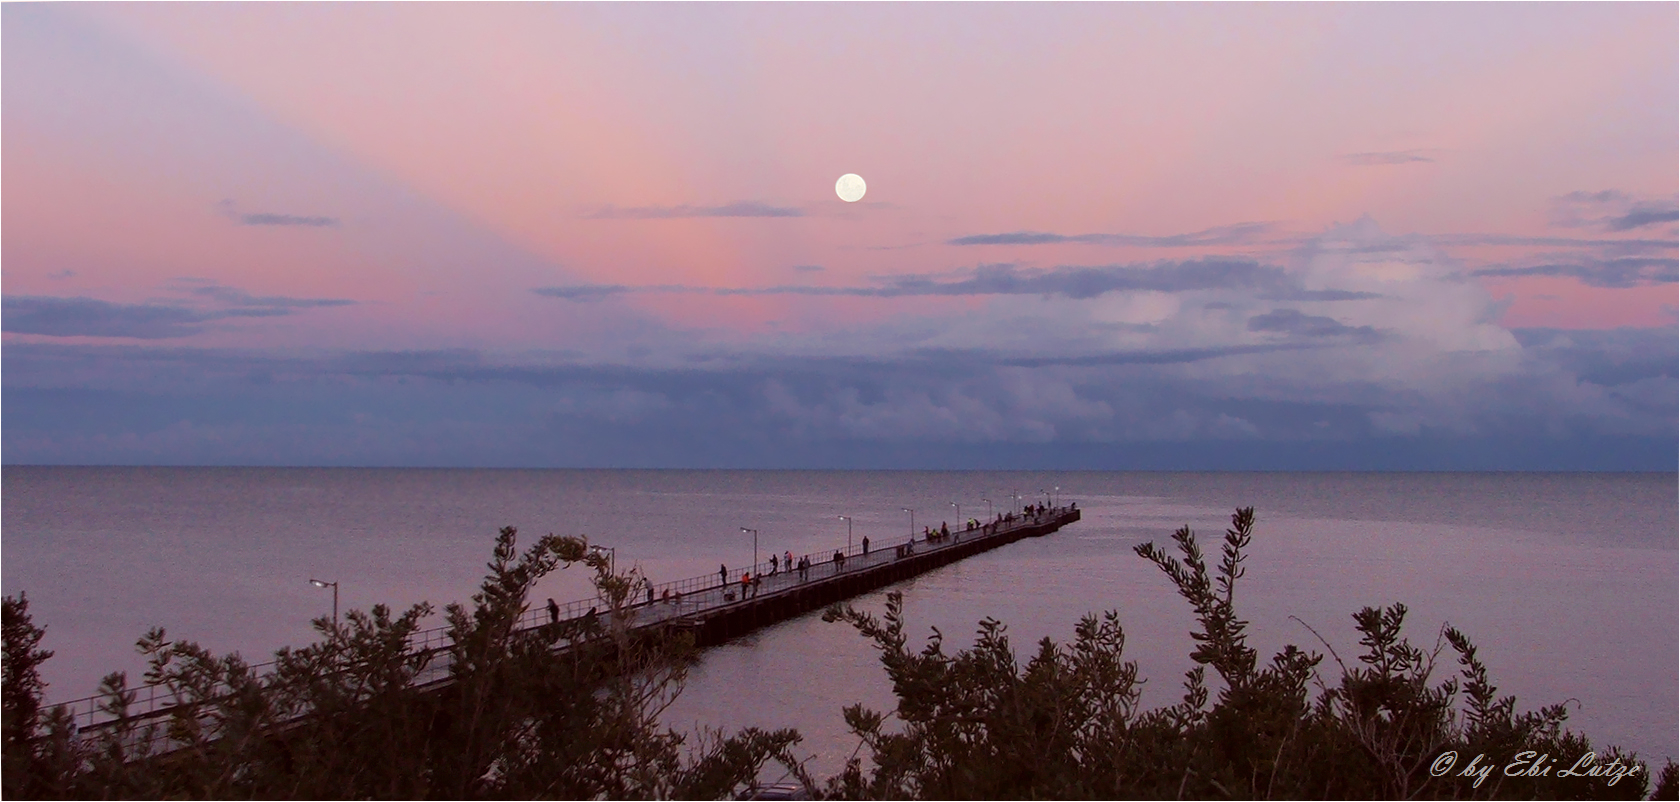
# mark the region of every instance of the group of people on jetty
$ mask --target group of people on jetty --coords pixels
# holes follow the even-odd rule
[[[780,555],[770,554],[767,571],[746,570],[741,575],[736,589],[733,585],[727,565],[720,565],[718,589],[722,590],[725,601],[757,597],[765,578],[774,576],[781,572],[797,573],[800,582],[807,581],[814,564],[811,554],[796,559],[790,550]],[[1022,506],[1020,513],[998,513],[991,522],[983,523],[975,518],[968,518],[960,531],[953,533],[946,521],[936,529],[924,525],[921,535],[922,541],[931,546],[960,541],[963,533],[979,532],[984,536],[992,534],[1021,520],[1041,517],[1052,509],[1041,503]],[[644,577],[639,579],[635,595],[644,597],[636,605],[654,605],[657,591],[651,581]],[[657,601],[661,604],[681,603],[686,593],[668,585],[657,593]],[[917,539],[913,533],[907,542],[894,548],[895,560],[916,554]],[[551,597],[546,603],[550,625],[561,624],[561,609]],[[837,573],[843,569],[848,558],[846,550],[836,549],[830,559]],[[866,559],[871,552],[871,539],[866,536],[861,539],[861,556]],[[593,606],[582,618],[592,624],[599,614]]]

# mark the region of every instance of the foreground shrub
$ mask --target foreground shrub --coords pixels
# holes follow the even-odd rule
[[[747,730],[727,738],[713,734],[696,744],[658,724],[658,715],[675,695],[694,656],[690,642],[629,628],[625,612],[636,575],[615,575],[582,539],[549,535],[519,554],[513,528],[499,534],[487,575],[470,607],[453,604],[445,610],[453,646],[441,658],[409,647],[409,637],[431,608],[423,603],[395,616],[384,606],[349,613],[342,627],[323,617],[313,623],[324,639],[303,649],[281,649],[274,672],[259,675],[236,655],[217,656],[190,642],[170,642],[161,628],[150,631],[137,644],[148,659],[146,682],[161,685],[177,704],[164,723],[144,723],[126,714],[135,697],[122,674],[109,675],[101,685],[117,724],[78,741],[62,709],[42,717],[39,666],[51,653],[35,649],[44,633],[29,620],[26,598],[5,599],[5,795],[9,798],[84,797],[283,798],[719,798],[749,784],[766,761],[787,757],[797,732]],[[588,567],[610,614],[594,627],[515,629],[533,587],[545,574],[573,563]],[[433,659],[447,659],[449,684],[429,692],[415,682]],[[552,648],[564,636],[573,646],[558,654]]]
[[[869,770],[856,758],[827,787],[834,797],[990,799],[1039,798],[1642,798],[1650,786],[1646,765],[1615,748],[1594,753],[1603,776],[1589,776],[1577,761],[1595,750],[1586,738],[1562,729],[1567,714],[1562,704],[1517,714],[1514,696],[1499,697],[1469,638],[1449,627],[1431,652],[1414,647],[1401,633],[1408,609],[1403,604],[1359,610],[1353,617],[1363,651],[1352,666],[1336,658],[1340,676],[1330,685],[1320,675],[1322,656],[1290,645],[1261,665],[1234,603],[1254,525],[1253,509],[1237,510],[1212,571],[1189,527],[1174,533],[1177,557],[1149,542],[1135,550],[1163,572],[1193,609],[1198,626],[1181,703],[1140,712],[1137,665],[1123,658],[1125,639],[1115,611],[1081,620],[1069,645],[1044,639],[1022,668],[1000,623],[982,620],[974,646],[948,656],[937,628],[921,652],[907,650],[901,596],[890,593],[882,618],[842,605],[828,610],[825,619],[846,621],[875,644],[899,702],[891,717],[856,705],[845,710],[845,721],[868,749]],[[1449,646],[1459,675],[1434,681],[1438,660]],[[1668,763],[1656,792],[1673,798],[1675,769]]]

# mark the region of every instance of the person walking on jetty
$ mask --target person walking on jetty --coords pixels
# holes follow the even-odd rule
[[[719,573],[720,577],[720,586],[727,586],[727,569],[726,565],[720,564],[720,569]]]
[[[794,570],[794,559],[790,551],[785,551],[783,558],[784,570],[790,571]]]
[[[863,555],[868,556],[870,549],[870,539],[866,536],[861,540],[862,551]]]
[[[547,599],[547,609],[549,613],[552,624],[558,624],[559,620],[559,608],[554,599],[551,597]]]

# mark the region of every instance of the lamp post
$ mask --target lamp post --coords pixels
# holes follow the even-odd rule
[[[848,525],[848,536],[847,555],[849,555],[852,548],[852,520],[851,516],[841,515],[838,518],[846,521]]]
[[[758,530],[741,527],[740,531],[744,533],[752,533],[754,540],[754,549],[753,572],[758,573]]]
[[[902,510],[908,512],[910,515],[910,530],[911,538],[913,541],[914,535],[914,520],[915,510],[911,508],[902,508]]]
[[[336,631],[338,623],[338,594],[339,584],[337,581],[327,582],[311,578],[309,582],[313,585],[320,588],[331,588],[333,592],[333,622]]]
[[[589,550],[599,553],[604,552],[609,553],[609,569],[616,577],[616,549],[613,547],[608,547],[597,545],[592,545]]]
[[[988,512],[986,521],[989,523],[993,518],[993,514],[992,501],[988,498],[981,499],[987,504]]]
[[[1055,485],[1055,496],[1052,505],[1054,507],[1059,505],[1059,495],[1060,487]]]
[[[953,500],[951,504],[956,510],[956,516],[959,522],[959,527],[962,522],[961,505]]]

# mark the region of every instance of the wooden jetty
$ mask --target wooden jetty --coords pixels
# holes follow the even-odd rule
[[[621,609],[622,624],[632,630],[664,628],[691,633],[698,647],[715,645],[775,623],[899,582],[967,557],[1027,538],[1047,535],[1082,518],[1076,504],[1023,514],[1015,513],[994,522],[889,544],[877,543],[868,550],[855,546],[824,553],[804,555],[796,562],[808,568],[789,570],[778,561],[774,570],[770,562],[672,582],[644,585],[634,603]],[[126,717],[121,722],[109,712],[111,699],[98,695],[63,703],[84,739],[123,722],[160,735],[167,727],[148,728],[144,725],[165,722],[183,704],[165,687],[146,684],[132,689]],[[556,631],[577,631],[585,621],[598,628],[613,626],[612,612],[599,612],[606,604],[599,599],[584,599],[550,609],[540,605],[522,615],[515,628],[520,631],[549,627]],[[445,626],[414,633],[409,640],[409,651],[427,655],[425,666],[414,679],[414,685],[427,690],[444,688],[451,683],[452,645]],[[570,648],[571,640],[554,638],[556,652]],[[169,745],[154,743],[154,752],[169,752]],[[756,581],[741,582],[743,574]],[[266,665],[252,666],[260,672]]]

